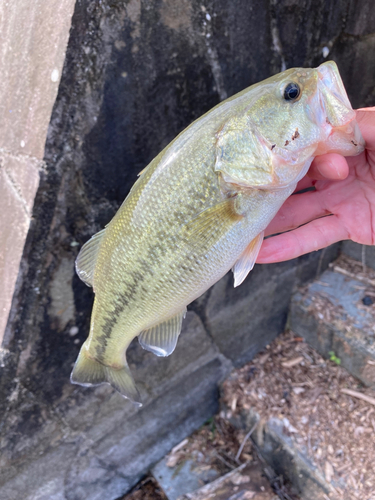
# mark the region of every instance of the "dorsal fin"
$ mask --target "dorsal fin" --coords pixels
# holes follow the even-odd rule
[[[261,245],[263,241],[264,235],[264,231],[263,231],[251,241],[235,264],[232,269],[234,276],[234,287],[238,286],[244,281],[248,274],[253,268],[255,264],[256,259],[259,253]]]
[[[84,244],[79,253],[75,263],[76,271],[81,280],[85,282],[85,284],[89,286],[93,286],[93,276],[101,241],[105,231],[105,228],[97,233],[89,240]]]
[[[143,349],[147,350],[158,356],[169,356],[174,350],[176,346],[180,332],[181,332],[182,321],[186,314],[186,307],[183,311],[163,322],[150,328],[150,329],[143,331],[138,337],[139,342]]]

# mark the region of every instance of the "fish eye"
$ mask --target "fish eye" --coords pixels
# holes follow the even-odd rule
[[[284,92],[283,96],[286,101],[296,101],[299,97],[301,93],[301,91],[300,87],[297,83],[291,82],[292,83],[288,83],[284,90]]]

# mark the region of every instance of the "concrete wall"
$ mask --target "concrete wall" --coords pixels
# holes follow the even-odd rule
[[[0,62],[0,235],[0,281],[2,285],[0,289],[0,346],[2,342],[10,310],[22,254],[30,222],[34,200],[39,182],[40,171],[44,168],[43,158],[47,129],[58,90],[75,0],[52,0],[47,3],[40,0],[29,2],[25,0],[17,0],[10,2],[0,2],[0,31],[1,35]]]
[[[0,446],[0,497],[5,499],[72,500],[116,499],[126,492],[158,458],[212,414],[218,406],[218,383],[233,367],[248,360],[284,328],[291,291],[298,284],[312,278],[337,254],[337,247],[279,265],[257,266],[242,286],[234,290],[230,274],[191,306],[176,352],[168,359],[159,359],[140,349],[136,342],[130,348],[129,359],[146,404],[138,411],[107,386],[90,389],[69,385],[69,374],[80,347],[87,335],[93,295],[74,273],[74,261],[81,245],[112,218],[142,168],[188,124],[224,98],[288,66],[314,66],[324,61],[322,49],[327,46],[340,68],[354,106],[375,104],[374,13],[370,1],[293,1],[239,0],[233,1],[155,0],[149,1],[77,0],[62,76],[52,114],[43,159],[45,166],[40,172],[37,153],[33,166],[21,169],[22,175],[31,175],[35,168],[41,180],[33,202],[30,196],[31,225],[26,221],[22,235],[27,235],[18,280],[2,349],[0,386],[2,430]],[[36,135],[43,141],[43,130]]]
[[[348,240],[348,241],[343,242],[341,249],[343,253],[354,259],[362,262],[365,267],[370,267],[375,270],[375,247],[367,245],[361,245]]]

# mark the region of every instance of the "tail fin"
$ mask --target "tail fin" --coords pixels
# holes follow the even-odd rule
[[[82,347],[70,377],[71,383],[86,386],[98,385],[102,383],[108,383],[114,388],[123,396],[129,399],[135,404],[141,406],[140,395],[136,387],[129,368],[125,361],[124,366],[120,369],[116,369],[110,366],[103,365],[94,359],[88,356],[84,347]]]

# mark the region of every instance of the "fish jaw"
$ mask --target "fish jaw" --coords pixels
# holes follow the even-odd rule
[[[327,137],[319,143],[315,152],[315,156],[327,153],[337,153],[347,156],[355,156],[364,151],[365,143],[356,120],[356,113],[352,108],[336,64],[332,61],[328,61],[317,68],[319,76],[318,87],[318,92],[319,104],[316,108],[315,118],[320,127],[326,131]]]

